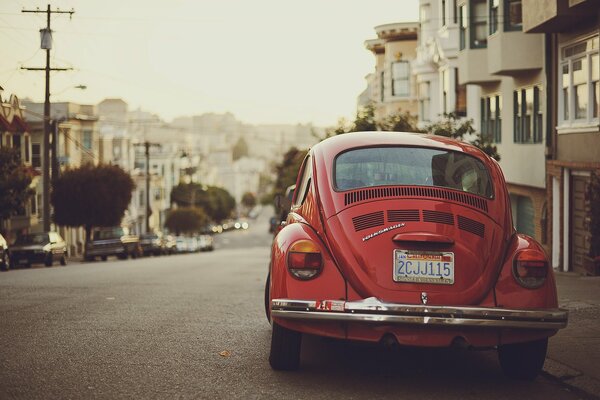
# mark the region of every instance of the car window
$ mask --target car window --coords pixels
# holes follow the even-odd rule
[[[95,230],[93,233],[93,238],[96,240],[119,238],[124,235],[123,228],[118,227],[118,228],[107,229],[103,229]]]
[[[483,163],[471,156],[460,152],[426,148],[410,147],[376,147],[351,150],[339,155],[335,161],[335,186],[337,190],[348,190],[376,186],[404,185],[435,186],[453,189],[471,193],[490,198],[494,196],[489,174]]]
[[[43,233],[40,233],[36,234],[29,234],[21,236],[16,240],[15,244],[44,244],[49,243],[49,241],[48,234]]]
[[[299,181],[299,185],[297,188],[295,197],[293,205],[297,206],[301,205],[304,201],[309,188],[312,174],[311,161],[310,156],[307,156],[303,164],[303,169],[301,178]]]

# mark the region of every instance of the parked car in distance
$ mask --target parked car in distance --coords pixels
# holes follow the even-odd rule
[[[10,258],[12,266],[22,265],[29,267],[35,263],[42,263],[46,266],[52,266],[55,261],[59,261],[61,265],[66,265],[67,245],[61,236],[56,232],[42,232],[40,233],[32,233],[19,236],[10,249]]]
[[[394,343],[411,346],[442,347],[456,346],[478,349],[497,349],[500,366],[507,377],[530,380],[536,377],[544,364],[549,337],[567,325],[568,312],[558,307],[555,278],[542,246],[529,236],[517,233],[512,220],[509,193],[499,164],[476,147],[444,137],[394,132],[359,132],[331,137],[312,147],[301,166],[287,222],[273,242],[265,293],[266,313],[272,324],[270,363],[274,370],[293,370],[299,368],[301,342],[303,333],[356,341]]]
[[[158,232],[156,233],[147,233],[140,235],[140,243],[142,250],[143,255],[151,255],[158,256],[166,253],[166,248],[162,233]]]
[[[192,236],[193,237],[186,237],[187,247],[188,252],[196,252],[200,251],[199,244],[197,238]]]
[[[5,271],[10,269],[10,261],[8,243],[2,235],[0,233],[0,270],[1,270]]]
[[[199,235],[197,239],[198,245],[200,251],[213,251],[214,249],[212,236],[207,234],[202,234],[204,235]]]
[[[165,236],[164,237],[164,246],[166,254],[170,254],[169,255],[173,254],[177,252],[177,245],[176,238],[172,235],[167,235]]]
[[[84,260],[89,261],[93,261],[96,257],[100,257],[105,262],[109,256],[115,256],[120,259],[126,259],[130,256],[135,259],[142,254],[139,237],[136,235],[130,234],[128,228],[117,226],[115,227],[101,227],[93,229],[85,247]]]
[[[177,236],[176,239],[176,247],[177,253],[186,253],[189,251],[187,238],[186,238],[182,236]]]

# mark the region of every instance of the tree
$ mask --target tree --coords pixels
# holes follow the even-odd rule
[[[420,132],[417,126],[417,117],[411,114],[407,111],[399,111],[388,116],[381,120],[375,119],[375,108],[373,103],[358,109],[354,121],[349,124],[343,118],[339,119],[337,126],[327,131],[326,137],[329,137],[345,133],[363,131],[387,131],[410,132]]]
[[[275,166],[276,179],[273,191],[273,196],[279,194],[284,195],[287,187],[296,183],[297,176],[302,163],[307,153],[307,150],[300,150],[294,147],[292,147],[285,153],[282,161]]]
[[[54,220],[58,225],[75,227],[84,226],[86,233],[86,242],[93,227],[103,227],[119,225],[130,202],[135,185],[130,175],[118,166],[112,165],[103,165],[95,166],[87,164],[78,168],[68,169],[62,173],[54,182],[50,200],[54,210]]]
[[[430,134],[443,136],[464,141],[466,136],[470,136],[475,135],[475,138],[469,142],[480,149],[488,155],[498,161],[500,160],[500,156],[498,152],[497,147],[492,141],[490,136],[475,132],[472,119],[467,120],[462,118],[455,113],[443,114],[443,119],[426,127],[425,130]]]
[[[235,161],[245,156],[248,156],[248,152],[249,152],[247,143],[246,142],[243,137],[240,137],[234,146],[232,150],[232,157],[233,161]]]
[[[202,208],[178,208],[180,209],[175,209],[169,212],[165,222],[165,227],[177,235],[184,233],[191,233],[200,231],[203,226],[208,222],[208,217]]]
[[[181,183],[174,187],[171,193],[171,202],[180,207],[201,207],[210,219],[219,222],[230,216],[235,207],[235,199],[224,189],[213,186],[207,186],[196,183],[187,184]]]
[[[403,112],[399,111],[388,116],[378,123],[378,127],[383,131],[404,132],[422,132],[417,126],[418,118],[407,111]]]
[[[7,148],[0,148],[0,222],[25,211],[25,205],[30,197],[34,192],[30,187],[32,180],[32,174],[30,170],[21,163],[20,153],[17,149]]]
[[[244,193],[241,199],[241,201],[242,205],[249,209],[253,208],[256,205],[257,201],[256,197],[253,193],[249,192],[245,192],[247,193]]]

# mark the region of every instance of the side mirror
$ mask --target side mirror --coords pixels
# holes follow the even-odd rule
[[[282,208],[283,204],[282,205],[283,197],[281,194],[277,194],[274,199],[274,205],[276,210],[278,211]]]

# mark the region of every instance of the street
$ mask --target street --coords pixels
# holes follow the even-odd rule
[[[532,382],[511,381],[502,375],[495,352],[478,352],[454,349],[402,349],[391,352],[383,348],[309,337],[304,340],[300,371],[291,373],[273,372],[268,363],[270,328],[263,311],[263,290],[269,255],[268,215],[264,212],[246,231],[227,232],[216,237],[216,250],[212,252],[121,261],[112,258],[107,262],[71,263],[65,267],[19,269],[0,274],[0,398],[111,398],[319,398],[370,399],[375,398],[574,399],[583,397],[543,375]]]

